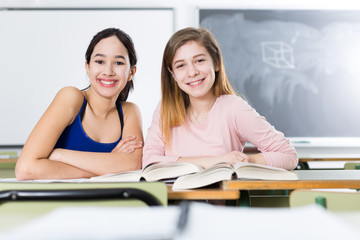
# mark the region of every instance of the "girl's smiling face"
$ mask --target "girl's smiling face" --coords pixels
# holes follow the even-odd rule
[[[95,46],[91,56],[89,64],[86,62],[86,68],[88,76],[89,76],[92,88],[100,95],[106,97],[113,97],[117,98],[119,94],[124,88],[127,82],[131,80],[132,76],[128,53],[127,49],[125,47],[116,36],[111,36],[103,39]]]
[[[175,54],[172,64],[172,74],[180,89],[181,89],[188,94],[190,98],[201,98],[214,94],[211,90],[214,84],[215,80],[215,71],[217,70],[215,67],[211,57],[207,50],[200,44],[195,41],[189,41],[178,48]]]

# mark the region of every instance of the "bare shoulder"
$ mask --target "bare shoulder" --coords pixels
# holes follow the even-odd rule
[[[139,108],[135,103],[129,102],[124,102],[123,101],[122,106],[124,117],[124,123],[125,127],[123,132],[123,136],[137,136],[138,139],[143,139],[142,132],[142,120],[141,113]]]
[[[123,102],[122,105],[123,111],[130,114],[140,114],[140,110],[138,106],[135,103],[131,102]]]
[[[77,88],[75,87],[68,86],[61,89],[60,90],[57,94],[55,98],[61,98],[62,100],[74,102],[72,101],[76,100],[80,100],[82,101],[84,97],[84,93]]]
[[[59,109],[61,111],[67,112],[71,114],[72,115],[77,114],[81,107],[84,100],[84,93],[78,89],[74,87],[64,87],[57,93],[50,107],[55,109]]]
[[[84,93],[78,89],[74,87],[64,87],[58,92],[54,99],[55,102],[61,102],[63,106],[64,105],[71,106],[75,106],[82,103],[84,98]]]

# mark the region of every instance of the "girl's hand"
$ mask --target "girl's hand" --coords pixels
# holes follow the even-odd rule
[[[191,162],[199,165],[205,168],[207,168],[216,164],[223,162],[227,162],[233,165],[236,165],[237,163],[244,162],[250,162],[250,156],[238,151],[233,151],[223,155],[215,156],[194,157],[179,157],[177,161],[187,162]]]
[[[233,151],[219,157],[220,162],[228,162],[234,165],[240,162],[249,162],[249,156],[243,153],[244,152]]]
[[[143,143],[142,141],[138,141],[134,140],[137,138],[134,136],[130,136],[121,140],[118,144],[112,151],[113,152],[131,153],[135,151],[135,149],[138,149],[143,147]]]

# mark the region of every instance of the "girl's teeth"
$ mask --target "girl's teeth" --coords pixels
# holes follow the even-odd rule
[[[202,81],[200,80],[195,82],[189,83],[189,85],[195,85],[200,83]]]
[[[110,85],[114,83],[116,81],[101,81],[101,83],[108,85]]]

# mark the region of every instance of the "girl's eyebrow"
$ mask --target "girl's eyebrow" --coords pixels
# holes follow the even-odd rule
[[[201,56],[207,56],[205,54],[201,53],[196,55],[192,58],[195,58]]]
[[[174,62],[173,65],[177,64],[179,62],[183,62],[183,60],[178,60]]]
[[[97,55],[96,53],[94,57],[105,57],[106,55],[105,54],[97,53]],[[125,60],[125,57],[122,55],[116,55],[115,58],[120,58]]]
[[[195,55],[191,58],[196,58],[202,56],[207,56],[205,54],[201,53],[196,55]],[[183,59],[179,59],[181,60],[177,60],[172,64],[176,64],[176,63],[184,61]]]
[[[93,56],[95,57],[105,57],[105,55],[100,53],[98,53]]]
[[[115,58],[120,58],[125,60],[125,57],[122,55],[116,55]]]

